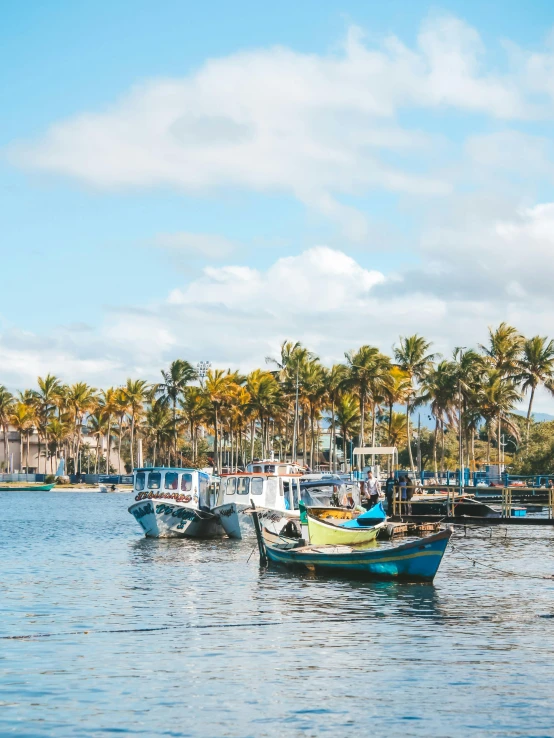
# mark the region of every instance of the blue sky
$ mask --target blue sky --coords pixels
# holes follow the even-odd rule
[[[258,363],[286,337],[302,338],[330,362],[355,345],[374,342],[387,351],[401,332],[424,332],[445,354],[455,345],[482,342],[488,325],[511,319],[526,333],[549,332],[551,268],[541,266],[554,245],[552,119],[554,112],[554,8],[550,2],[442,2],[282,2],[272,7],[254,2],[96,2],[11,3],[4,8],[0,48],[0,92],[6,113],[0,118],[0,206],[4,276],[0,314],[0,381],[17,387],[49,369],[74,380],[78,374],[99,385],[141,372],[148,376],[177,355],[245,368]]]

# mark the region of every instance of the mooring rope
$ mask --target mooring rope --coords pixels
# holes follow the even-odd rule
[[[451,549],[473,563],[474,566],[477,565],[503,574],[509,576],[524,578],[547,580],[554,580],[554,575],[537,575],[508,571],[494,566],[490,564],[481,562],[468,556],[451,543],[450,544]]]

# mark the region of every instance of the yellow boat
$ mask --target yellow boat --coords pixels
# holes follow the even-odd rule
[[[376,521],[376,524],[370,526],[358,525],[351,525],[347,526],[336,522],[332,522],[332,518],[323,519],[312,514],[308,511],[308,526],[310,545],[340,544],[345,545],[353,545],[364,544],[375,540],[380,529],[386,525],[384,520]]]

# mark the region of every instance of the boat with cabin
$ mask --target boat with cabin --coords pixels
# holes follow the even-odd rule
[[[212,506],[215,501],[215,488],[208,473],[195,469],[183,468],[150,467],[135,469],[134,474],[135,501],[128,509],[138,522],[146,536],[158,538],[183,537],[206,538],[223,536],[224,532],[218,516],[212,512]]]
[[[255,534],[251,511],[254,502],[264,526],[276,532],[280,531],[291,522],[299,527],[299,502],[301,493],[300,482],[302,475],[301,467],[294,463],[281,462],[273,460],[262,460],[247,464],[246,471],[226,474],[221,477],[217,502],[212,512],[217,515],[225,532],[230,538],[241,539]]]

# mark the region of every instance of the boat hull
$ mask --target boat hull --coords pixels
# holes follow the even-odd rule
[[[368,543],[375,540],[381,527],[383,527],[383,522],[370,527],[343,527],[324,520],[319,519],[309,514],[308,517],[308,536],[311,545],[358,545]]]
[[[16,484],[12,485],[0,485],[0,492],[3,491],[50,491],[55,487],[55,483],[50,484],[31,484],[27,485],[23,484],[19,485]]]
[[[201,538],[221,537],[225,534],[218,517],[212,514],[196,510],[181,504],[153,498],[155,499],[144,499],[130,506],[129,511],[135,518],[147,537],[162,538],[178,538],[182,537]]]
[[[410,582],[429,582],[433,580],[439,567],[452,531],[446,530],[437,534],[391,548],[357,549],[350,546],[309,546],[298,548],[289,548],[273,545],[266,541],[265,548],[267,557],[270,562],[292,568],[303,569],[319,573],[350,577],[381,580],[396,580]]]
[[[252,515],[252,509],[250,505],[240,505],[236,503],[226,503],[213,508],[214,514],[218,516],[222,527],[229,538],[240,539],[252,537],[256,536]],[[272,532],[277,533],[291,520],[299,520],[298,513],[294,514],[285,514],[280,511],[264,508],[256,508],[262,525]]]

